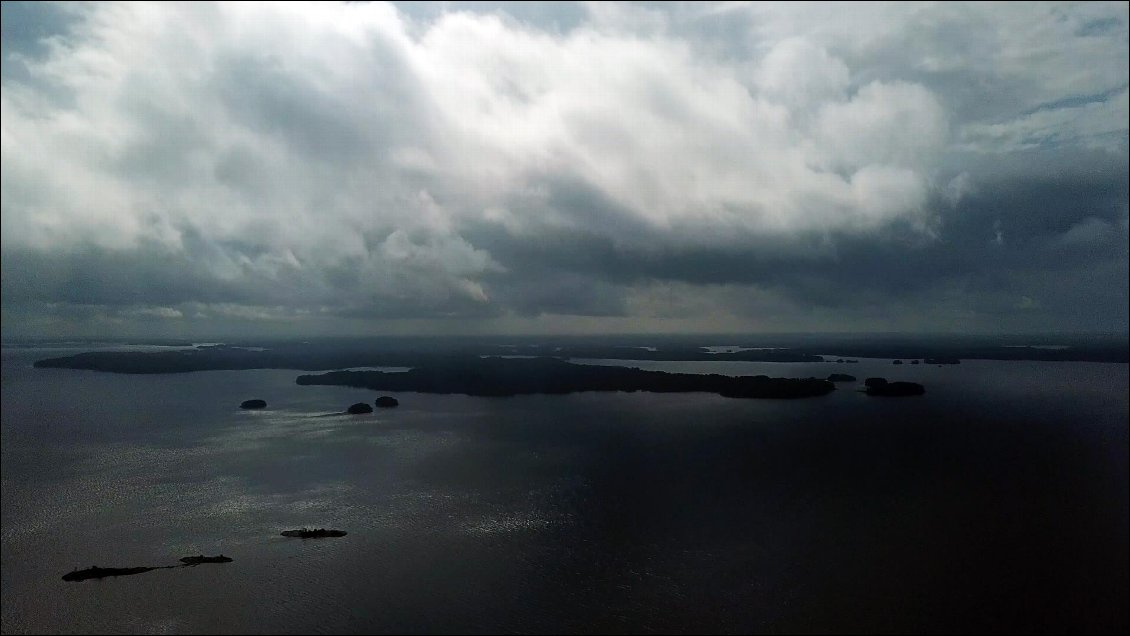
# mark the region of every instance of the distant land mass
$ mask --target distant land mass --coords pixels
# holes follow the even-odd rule
[[[1012,337],[883,337],[808,335],[752,337],[661,336],[506,338],[410,338],[324,339],[311,341],[271,340],[216,345],[212,344],[162,351],[94,351],[36,361],[37,368],[62,368],[133,374],[176,373],[210,370],[275,369],[322,371],[367,367],[417,367],[482,356],[577,358],[652,361],[835,362],[837,357],[858,357],[925,360],[927,364],[957,364],[963,359],[1053,361],[1130,362],[1130,348],[1125,337],[1059,337],[1052,339]],[[725,351],[702,343],[730,344]]]
[[[636,368],[573,364],[554,358],[467,358],[445,364],[425,365],[406,372],[354,371],[336,371],[318,375],[302,375],[295,380],[298,385],[336,385],[387,391],[403,391],[481,396],[509,396],[525,394],[564,394],[589,391],[708,392],[734,398],[801,398],[825,395],[835,389],[833,383],[822,379],[771,378],[765,375],[736,377],[713,374],[687,374],[640,370]]]
[[[307,370],[326,370],[356,367],[414,366],[465,357],[513,355],[513,350],[496,346],[457,348],[446,352],[424,351],[341,350],[335,347],[291,345],[285,345],[265,350],[235,346],[207,346],[175,351],[98,351],[36,361],[34,367],[80,369],[133,374],[174,373],[208,370],[284,369]],[[607,347],[540,348],[522,350],[525,355],[564,358],[599,358],[629,360],[679,361],[705,360],[783,362],[820,362],[824,359],[818,355],[775,350],[757,350],[712,354],[701,348],[655,351],[617,346]]]

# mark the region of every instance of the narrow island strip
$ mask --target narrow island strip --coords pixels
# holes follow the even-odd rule
[[[835,385],[828,380],[815,378],[772,378],[764,375],[735,377],[715,374],[691,374],[641,370],[637,368],[575,364],[547,357],[526,359],[488,358],[452,360],[445,363],[420,366],[405,372],[357,371],[336,371],[315,375],[301,375],[295,380],[298,385],[337,385],[393,392],[397,391],[496,397],[535,394],[565,394],[590,391],[657,392],[707,392],[735,398],[764,398],[791,399],[823,396],[835,390]]]
[[[233,559],[222,554],[217,556],[200,555],[180,558],[181,563],[177,565],[130,567],[101,567],[93,565],[88,568],[81,570],[75,569],[61,577],[63,581],[72,582],[79,582],[91,579],[136,575],[160,569],[171,569],[196,566],[202,564],[231,563]]]

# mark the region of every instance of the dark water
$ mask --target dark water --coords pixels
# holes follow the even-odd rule
[[[29,368],[31,360],[58,352],[4,349],[2,393],[2,627],[4,632],[497,632],[1126,631],[1128,620],[1128,376],[1126,364],[973,361],[942,368],[864,361],[858,365],[737,363],[732,372],[806,376],[842,372],[924,382],[929,392],[922,398],[870,399],[846,386],[828,397],[798,401],[736,400],[705,394],[589,394],[500,398],[398,394],[402,407],[365,416],[321,416],[377,394],[352,388],[295,385],[293,371],[250,371],[134,376]],[[69,584],[59,578],[74,567],[166,565],[186,555],[223,553],[235,562]],[[279,531],[304,525],[348,530],[346,538],[307,541],[278,537]],[[639,363],[646,368],[718,372],[717,362]],[[249,413],[234,407],[249,397],[268,400],[269,410]]]

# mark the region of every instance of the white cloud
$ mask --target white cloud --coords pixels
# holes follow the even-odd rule
[[[852,183],[812,168],[824,158],[854,167],[905,162],[940,141],[937,106],[920,86],[874,84],[844,102],[847,67],[800,39],[785,40],[766,59],[758,82],[763,94],[749,94],[738,69],[695,58],[682,40],[584,27],[564,36],[533,31],[492,16],[445,13],[416,39],[401,18],[389,7],[362,5],[109,5],[89,5],[80,26],[34,69],[72,96],[57,102],[13,82],[4,85],[5,242],[38,246],[87,243],[126,249],[144,237],[176,247],[183,224],[205,229],[209,236],[268,242],[280,259],[306,261],[328,249],[353,254],[361,249],[350,233],[374,229],[455,233],[460,217],[477,217],[547,174],[567,174],[591,184],[644,222],[661,228],[678,221],[715,222],[747,231],[799,230],[876,216],[875,209],[844,209],[832,218],[808,207],[811,184],[851,205]],[[817,131],[798,129],[792,112],[826,103]],[[422,184],[446,211],[422,214],[413,198]],[[814,65],[818,72],[790,84],[797,69]],[[907,125],[926,127],[913,135],[901,132]],[[432,245],[459,245],[459,240],[435,240]]]
[[[497,15],[453,9],[417,23],[387,4],[287,4],[92,3],[67,7],[79,18],[70,31],[50,40],[46,57],[24,56],[30,81],[4,78],[0,102],[2,248],[67,254],[95,248],[121,254],[160,250],[189,261],[216,281],[267,291],[243,309],[216,310],[243,317],[288,315],[272,305],[360,307],[385,301],[453,313],[498,302],[495,287],[519,282],[525,272],[473,242],[473,229],[487,224],[527,241],[547,229],[571,229],[630,249],[754,249],[773,244],[783,259],[799,235],[865,237],[901,220],[931,237],[932,200],[959,201],[977,178],[948,168],[954,154],[970,150],[1007,154],[1051,142],[1126,154],[1125,3],[1015,8],[1003,5],[753,5],[647,7],[593,4],[581,24],[562,33]],[[734,37],[722,45],[701,34],[724,25]],[[1100,94],[1113,97],[1078,104],[1072,99]]]
[[[820,112],[814,137],[817,156],[835,169],[854,169],[870,165],[892,165],[920,170],[934,163],[948,140],[946,117],[941,105],[926,88],[914,84],[873,82],[861,88],[851,100],[826,104]]]
[[[183,318],[184,314],[180,310],[169,307],[141,307],[129,313],[142,317],[152,317],[164,319],[176,319]]]
[[[795,111],[799,111],[829,101],[842,99],[849,85],[850,73],[846,65],[840,60],[829,55],[827,51],[800,37],[789,37],[776,44],[761,61],[755,73],[755,82],[760,94]]]

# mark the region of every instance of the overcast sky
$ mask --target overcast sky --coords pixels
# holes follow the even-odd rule
[[[1128,331],[1128,3],[1056,4],[563,4],[505,3],[368,4],[2,3],[2,333],[4,336],[292,334],[853,331],[970,332]]]

